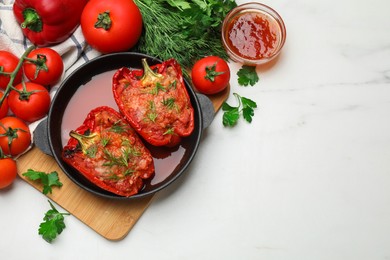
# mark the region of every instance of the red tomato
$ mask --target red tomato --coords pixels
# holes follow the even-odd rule
[[[26,60],[23,64],[24,73],[28,79],[32,82],[46,86],[52,86],[59,81],[62,75],[64,67],[63,61],[60,55],[54,50],[50,48],[39,48],[33,50],[28,54],[27,58],[36,60],[37,61]]]
[[[0,158],[0,189],[7,187],[12,184],[15,179],[17,175],[17,166],[15,161],[11,158]]]
[[[126,51],[133,47],[138,41],[142,32],[142,15],[136,4],[131,0],[102,1],[100,0],[90,0],[86,5],[81,16],[81,26],[83,34],[87,42],[95,49],[103,53],[111,53],[115,52]]]
[[[208,56],[197,61],[194,65],[191,72],[192,80],[195,88],[200,92],[204,94],[215,94],[222,91],[228,86],[230,79],[230,70],[228,65],[226,61],[219,57],[215,56]]]
[[[5,97],[4,101],[3,99],[3,102],[0,107],[0,119],[6,116],[7,115],[9,106],[8,105],[8,97]],[[2,92],[0,92],[0,100],[4,95],[4,93]]]
[[[19,58],[13,54],[9,52],[5,51],[0,51],[0,72],[12,73],[15,69],[16,68],[19,61]],[[5,89],[8,84],[10,79],[9,76],[5,75],[0,75],[0,88]],[[21,82],[23,74],[22,71],[23,70],[19,70],[14,80],[13,85],[19,84]]]
[[[8,155],[14,156],[18,155],[27,150],[31,143],[31,134],[29,128],[24,121],[16,117],[9,117],[11,116],[0,119],[0,146],[4,153]]]
[[[35,83],[29,82],[25,82],[27,83],[22,83],[15,86],[16,90],[12,90],[9,94],[8,99],[8,104],[11,111],[19,118],[28,122],[33,122],[44,117],[48,113],[50,106],[50,95],[47,89],[41,85]]]

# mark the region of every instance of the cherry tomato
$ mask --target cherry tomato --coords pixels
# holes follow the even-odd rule
[[[9,52],[5,51],[0,51],[0,72],[12,73],[15,69],[16,68],[19,61],[19,58],[13,54]],[[10,78],[9,76],[0,74],[0,88],[5,89],[9,82]],[[19,70],[14,80],[13,85],[16,85],[20,83],[22,79],[23,74],[22,70]]]
[[[25,122],[20,119],[16,117],[9,116],[4,118],[0,119],[0,146],[4,153],[4,154],[14,156],[18,155],[22,153],[27,150],[31,143],[31,134],[29,128]]]
[[[6,116],[8,112],[9,107],[8,104],[8,97],[5,97],[5,98],[1,106],[0,107],[0,119]],[[0,100],[4,95],[4,93],[0,91]]]
[[[108,53],[126,51],[133,47],[138,41],[142,32],[142,15],[136,4],[131,0],[102,1],[100,0],[90,0],[85,6],[81,16],[81,26],[83,34],[87,42],[95,49],[103,53]]]
[[[5,158],[7,157],[3,158],[0,158],[0,189],[7,187],[12,184],[15,179],[17,175],[17,166],[15,161],[11,158]]]
[[[8,100],[8,104],[10,109],[16,116],[25,121],[29,122],[33,122],[44,117],[48,113],[50,106],[50,95],[48,91],[44,86],[35,83],[29,82],[21,83],[14,87],[17,90],[13,90],[9,93]]]
[[[59,81],[62,75],[64,68],[64,64],[62,59],[58,52],[53,49],[49,48],[39,48],[33,50],[28,54],[27,58],[35,60],[35,61],[28,60],[24,61],[23,65],[24,73],[28,79],[32,82],[46,86],[52,86]]]
[[[219,57],[215,56],[208,56],[197,61],[194,65],[191,71],[192,81],[196,89],[200,92],[204,94],[215,94],[222,91],[228,86],[230,79],[230,70],[228,65],[226,61]]]

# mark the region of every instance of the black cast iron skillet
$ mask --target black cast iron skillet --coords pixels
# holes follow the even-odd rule
[[[146,58],[149,65],[154,65],[162,61],[144,54],[129,52],[122,53],[118,53],[103,55],[88,62],[78,68],[62,82],[53,99],[47,118],[40,123],[34,132],[34,143],[45,153],[53,156],[65,174],[76,184],[82,188],[94,194],[108,198],[117,199],[130,199],[139,198],[151,195],[161,190],[169,185],[185,172],[195,155],[199,146],[203,130],[210,124],[214,116],[214,109],[212,103],[206,96],[195,93],[187,82],[185,82],[194,110],[195,124],[195,128],[193,132],[190,136],[183,139],[182,145],[185,151],[183,156],[172,172],[166,173],[167,177],[163,181],[156,183],[146,183],[145,187],[137,194],[130,197],[122,197],[104,190],[94,185],[75,169],[68,165],[62,160],[61,155],[63,146],[61,135],[61,126],[64,114],[68,104],[78,89],[85,84],[90,81],[92,77],[101,73],[118,69],[122,67],[137,68],[142,68],[141,59]],[[147,146],[153,155],[163,159],[168,157],[171,151],[164,148],[158,148]],[[90,97],[93,98],[93,92]]]

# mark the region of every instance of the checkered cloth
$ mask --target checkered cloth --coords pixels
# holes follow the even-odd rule
[[[60,84],[60,82],[78,67],[87,61],[100,55],[100,53],[90,47],[85,41],[80,26],[79,26],[73,34],[65,41],[59,44],[50,47],[58,52],[62,57],[64,64],[64,72],[62,80],[56,85],[52,87],[50,91],[51,97],[53,97]],[[33,44],[24,36],[20,27],[16,21],[12,9],[14,0],[0,0],[0,50],[5,50],[14,54],[18,57],[20,57],[28,47]],[[29,125],[31,132],[34,130],[39,122],[35,122]]]

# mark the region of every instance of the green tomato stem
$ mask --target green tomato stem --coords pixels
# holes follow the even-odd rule
[[[13,83],[18,73],[27,57],[30,52],[36,48],[35,46],[30,46],[23,54],[19,60],[19,61],[16,67],[12,73],[10,75],[10,79],[8,84],[4,92],[4,94],[0,99],[0,106],[1,106],[5,99],[13,88]]]
[[[4,67],[0,66],[0,75],[7,76],[9,76],[13,73],[11,72],[5,72],[4,73],[3,68]]]
[[[19,100],[23,101],[24,100],[28,101],[29,100],[31,95],[38,92],[42,92],[42,90],[39,90],[27,91],[27,88],[25,82],[22,82],[23,89],[21,90],[17,89],[14,87],[12,87],[13,90],[19,93]]]
[[[99,14],[97,20],[95,24],[95,28],[102,28],[107,31],[111,28],[112,22],[110,16],[110,11],[106,11],[104,12]]]
[[[5,155],[1,147],[0,148],[0,159],[4,159],[9,157]]]

